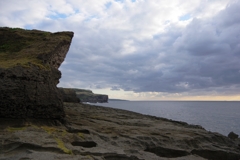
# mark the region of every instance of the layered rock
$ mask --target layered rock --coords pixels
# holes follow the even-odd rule
[[[77,96],[81,101],[82,102],[98,103],[107,103],[108,101],[108,95],[100,94],[95,94],[90,90],[78,89],[74,89],[77,95]]]
[[[59,87],[59,89],[61,93],[63,98],[63,102],[67,102],[78,103],[80,102],[80,100],[77,96],[75,90],[70,88],[63,88]]]
[[[4,123],[0,123],[0,159],[67,159],[72,160],[79,159],[88,160],[86,159],[105,160],[197,160],[240,160],[240,148],[239,144],[227,137],[217,133],[208,132],[199,126],[193,125],[189,125],[183,122],[174,121],[156,117],[144,115],[128,111],[110,108],[89,105],[78,103],[65,103],[66,119],[68,125],[62,126],[47,125],[38,120],[37,123],[28,122],[27,124],[23,122],[4,121]]]
[[[69,49],[73,35],[73,32],[61,32],[53,33],[34,30],[25,30],[17,28],[0,28],[0,103],[1,101],[0,110],[0,117],[21,118],[44,118],[57,119],[62,118],[65,116],[61,94],[56,86],[58,84],[61,77],[61,73],[58,69],[60,65],[63,61]]]

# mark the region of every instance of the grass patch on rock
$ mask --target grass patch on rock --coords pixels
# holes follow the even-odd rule
[[[58,149],[59,147],[64,153],[69,154],[73,154],[73,152],[67,148],[65,146],[63,141],[58,138],[55,138],[56,141],[58,145]]]
[[[21,131],[26,129],[26,127],[9,127],[8,126],[7,131],[12,132]]]
[[[80,138],[85,139],[84,135],[83,134],[79,132],[78,134],[77,134]]]
[[[38,66],[41,68],[48,69],[48,64],[41,59],[42,56],[50,53],[58,46],[60,41],[65,41],[63,40],[70,41],[71,37],[67,34],[57,33],[53,33],[36,30],[26,30],[18,28],[14,28],[0,27],[0,67],[3,68],[10,68],[19,65],[26,67],[27,67],[31,64]]]
[[[40,127],[50,135],[53,136],[58,146],[58,148],[60,148],[64,153],[69,154],[73,154],[72,151],[65,147],[64,142],[58,137],[64,137],[67,133],[67,131],[66,130],[62,130],[54,127],[44,126]]]
[[[40,127],[45,130],[48,134],[52,134],[52,133],[57,131],[59,129],[52,127],[44,126]]]

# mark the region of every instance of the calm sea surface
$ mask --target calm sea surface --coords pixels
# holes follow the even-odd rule
[[[152,116],[162,117],[174,120],[186,122],[190,124],[200,125],[209,131],[216,132],[220,133],[224,135],[228,135],[228,133],[232,131],[240,135],[240,101],[233,102],[223,101],[109,101],[109,103],[97,103],[96,105],[122,109],[128,110],[148,115],[154,115]]]

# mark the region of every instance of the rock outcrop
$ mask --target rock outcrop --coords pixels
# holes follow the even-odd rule
[[[17,118],[39,118],[60,119],[65,116],[61,94],[56,86],[58,84],[61,77],[61,73],[58,69],[60,65],[63,61],[69,49],[73,35],[73,32],[61,32],[53,33],[34,30],[25,30],[17,28],[9,28],[5,27],[0,29],[0,104],[0,117]]]
[[[77,96],[81,101],[82,102],[97,103],[107,103],[108,101],[108,95],[99,94],[95,94],[90,90],[78,89],[74,89],[76,92]]]
[[[66,119],[67,125],[57,126],[46,124],[40,121],[34,122],[24,122],[10,120],[0,124],[0,159],[62,159],[66,159],[73,160],[77,159],[86,160],[90,159],[99,160],[191,160],[240,160],[240,147],[234,141],[223,135],[206,131],[202,127],[188,124],[183,122],[174,121],[156,117],[144,115],[128,111],[104,107],[94,106],[78,103],[65,103]],[[1,118],[0,122],[4,122]]]
[[[238,139],[239,135],[235,134],[237,133],[231,132],[228,134],[228,138],[232,139],[233,140]]]
[[[80,100],[77,96],[75,90],[70,88],[63,88],[59,87],[59,89],[62,95],[63,101],[63,102],[67,102],[78,103],[80,102]]]

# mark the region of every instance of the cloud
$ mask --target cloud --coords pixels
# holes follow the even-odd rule
[[[33,0],[30,2],[24,0],[20,2],[12,0],[7,1],[0,1],[0,16],[1,20],[0,25],[14,27],[35,28],[54,32],[65,30],[70,30],[74,31],[74,38],[69,52],[64,62],[60,68],[62,72],[62,77],[60,85],[64,87],[72,87],[96,89],[96,88],[131,91],[148,96],[162,96],[178,94],[185,95],[195,95],[210,94],[229,95],[239,93],[240,81],[240,45],[239,41],[240,35],[240,15],[237,14],[240,7],[240,0],[203,1],[199,0],[188,2],[181,0],[160,1],[154,0],[149,1],[139,0],[134,1],[128,0],[119,1],[111,0],[88,1],[78,0],[61,0],[41,1]]]

